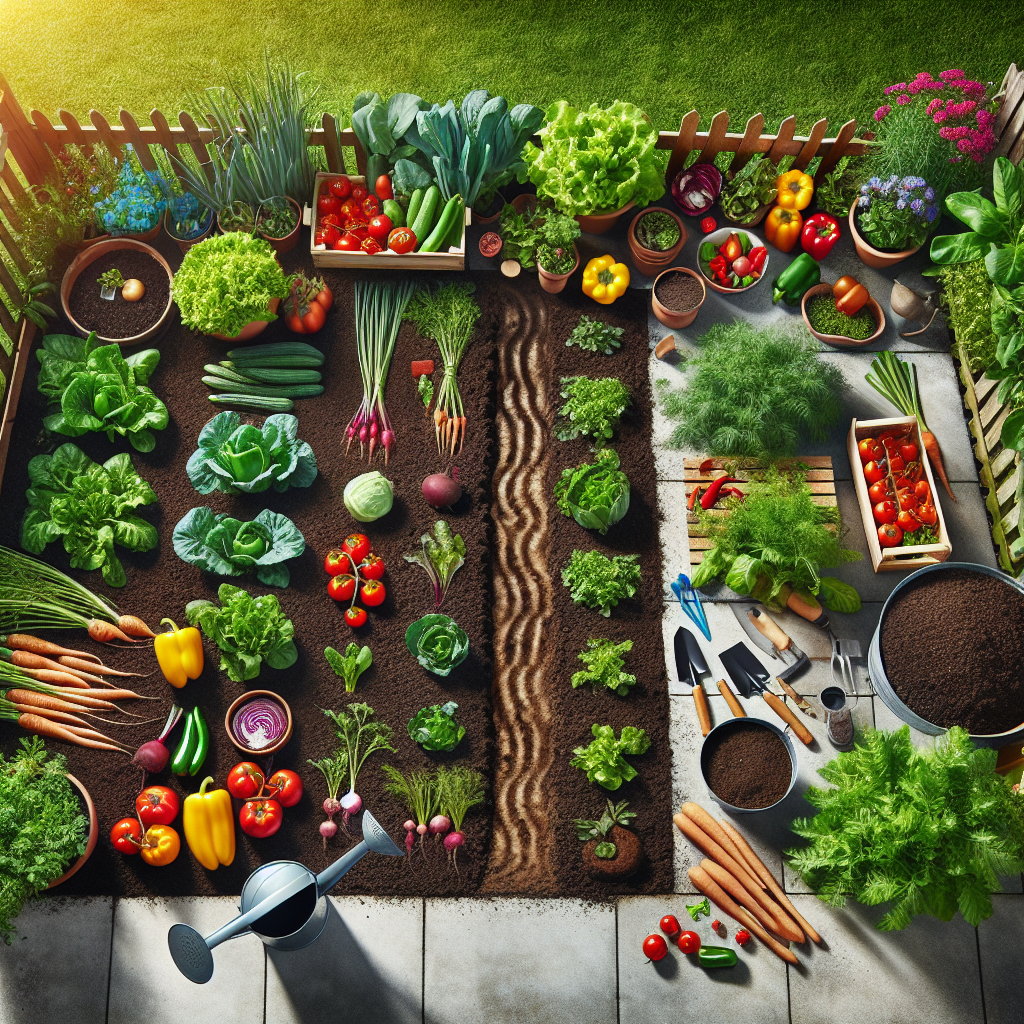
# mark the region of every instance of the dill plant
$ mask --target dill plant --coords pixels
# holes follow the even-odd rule
[[[948,321],[957,339],[965,350],[972,370],[976,373],[993,365],[996,360],[997,336],[992,332],[990,300],[992,289],[983,258],[967,262],[947,265],[937,268],[943,287],[943,299],[948,311]]]

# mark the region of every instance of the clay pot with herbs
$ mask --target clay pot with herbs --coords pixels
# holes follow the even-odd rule
[[[642,843],[638,836],[626,826],[637,815],[627,810],[628,802],[622,801],[616,804],[609,798],[606,809],[599,820],[575,820],[578,838],[585,842],[582,853],[584,867],[591,876],[598,879],[615,880],[630,877],[639,869],[644,859]]]
[[[636,269],[647,276],[655,276],[672,263],[687,240],[687,232],[680,217],[671,211],[660,208],[652,208],[640,212],[630,224],[627,237]]]
[[[539,281],[542,289],[549,293],[559,293],[564,289],[568,280],[579,266],[579,254],[578,249],[574,243],[571,254],[561,249],[553,249],[549,246],[541,246],[537,256],[537,265]],[[571,268],[567,271],[560,273],[549,272],[540,262],[546,252],[549,259],[553,256],[562,261],[568,266],[571,260]]]
[[[868,266],[878,269],[886,269],[899,263],[911,256],[921,248],[921,244],[901,251],[890,251],[876,249],[869,244],[858,231],[857,218],[858,200],[855,199],[850,208],[848,222],[850,231],[858,257]]]
[[[298,203],[290,197],[284,197],[285,203],[280,198],[262,206],[257,217],[257,231],[260,236],[270,243],[276,253],[281,254],[291,251],[297,245],[302,221],[302,210]]]
[[[663,271],[656,277],[652,291],[652,306],[657,319],[665,326],[675,330],[689,326],[695,318],[706,298],[706,286],[700,276],[689,268],[674,267]]]

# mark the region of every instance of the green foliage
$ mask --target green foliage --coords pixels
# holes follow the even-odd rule
[[[375,710],[365,703],[353,703],[341,711],[324,710],[324,714],[333,724],[335,732],[345,756],[350,792],[355,792],[358,774],[369,755],[379,750],[395,751],[393,730],[384,721],[374,720]]]
[[[567,399],[559,410],[559,415],[568,421],[554,431],[558,440],[571,440],[581,437],[593,437],[598,448],[611,438],[621,416],[631,401],[627,387],[617,378],[591,378],[583,376],[561,378],[561,397]]]
[[[586,648],[578,654],[578,658],[586,667],[572,675],[571,684],[574,689],[589,684],[595,692],[600,686],[620,696],[627,696],[637,680],[635,675],[624,672],[624,662],[621,655],[632,651],[633,641],[627,640],[617,644],[611,639],[588,639]]]
[[[435,705],[420,710],[408,723],[409,737],[421,745],[425,751],[451,751],[461,741],[466,731],[464,727],[455,722],[454,715],[458,707],[457,703],[449,701],[443,705]]]
[[[641,579],[641,572],[637,555],[617,555],[610,558],[595,550],[587,552],[576,550],[571,553],[569,562],[562,572],[563,584],[570,589],[570,596],[574,602],[598,611],[605,617],[609,617],[612,609],[621,600],[633,597],[637,592]]]
[[[671,248],[679,241],[680,233],[679,225],[673,217],[661,209],[654,209],[644,214],[637,223],[635,230],[637,242],[644,248],[651,251],[665,251]]]
[[[419,825],[428,825],[438,806],[437,772],[423,769],[410,771],[407,777],[391,765],[385,765],[381,767],[388,779],[383,786],[385,792],[403,802]]]
[[[624,329],[620,327],[613,327],[599,320],[593,320],[584,313],[567,340],[566,346],[576,346],[585,351],[607,355],[612,355],[615,349],[621,347],[621,339]]]
[[[798,338],[780,326],[758,327],[740,319],[729,324],[716,324],[700,338],[701,351],[689,361],[695,370],[686,388],[672,392],[660,387],[661,409],[668,419],[680,421],[666,444],[672,448],[688,447],[711,456],[734,456],[773,461],[793,456],[801,440],[824,441],[841,417],[840,395],[845,383],[841,370],[816,357],[821,345],[811,337]]]
[[[836,308],[836,301],[831,293],[813,296],[807,303],[807,315],[812,327],[819,333],[842,336],[856,340],[866,340],[875,332],[877,325],[871,310],[865,305],[855,314],[849,315]]]
[[[406,644],[421,666],[438,676],[445,677],[466,658],[469,648],[469,638],[451,617],[441,614],[428,614],[410,624],[406,632]]]
[[[629,508],[630,488],[628,477],[619,468],[619,458],[611,448],[597,450],[594,462],[564,469],[553,491],[559,509],[566,515],[574,518],[577,523],[587,529],[596,529],[603,535],[613,525],[624,517]]]
[[[435,776],[435,783],[440,809],[451,821],[454,832],[461,832],[466,813],[473,807],[483,802],[486,794],[485,782],[481,773],[460,765],[449,767],[438,766]]]
[[[774,183],[792,159],[784,159],[778,167],[762,155],[757,155],[748,161],[741,170],[732,177],[724,175],[719,201],[725,216],[734,221],[743,222],[751,218],[762,206],[773,203],[778,193]]]
[[[420,566],[427,573],[434,591],[435,611],[440,607],[451,584],[453,576],[464,563],[466,552],[465,544],[461,535],[452,533],[450,526],[445,521],[437,521],[434,526],[432,537],[430,533],[421,534],[421,551],[403,555],[406,561]]]
[[[622,801],[615,803],[608,798],[606,809],[598,820],[576,819],[574,822],[579,840],[584,842],[607,836],[614,826],[628,827],[630,821],[637,816],[636,812],[627,811],[628,801]]]
[[[594,724],[591,731],[594,738],[587,747],[576,747],[570,764],[585,771],[589,782],[596,782],[604,788],[613,791],[617,790],[623,782],[631,781],[638,774],[635,768],[625,760],[624,755],[641,755],[649,749],[651,742],[644,729],[625,725],[616,739],[613,726]]]
[[[72,568],[88,570],[101,569],[103,578],[112,587],[123,587],[127,581],[123,567],[114,550],[115,543],[133,551],[149,551],[158,544],[157,530],[151,523],[129,512],[133,509],[158,502],[157,497],[148,483],[138,475],[127,453],[118,454],[101,465],[93,462],[74,444],[68,443],[59,447],[53,455],[37,455],[29,462],[28,471],[31,485],[27,491],[28,507],[22,523],[21,542],[24,550],[39,555],[50,541],[62,538]]]
[[[994,363],[997,339],[992,330],[991,317],[991,286],[982,257],[968,262],[948,265],[940,268],[939,276],[942,282],[944,302],[947,308],[947,321],[966,352],[972,371],[978,374]]]
[[[372,665],[372,654],[369,647],[365,645],[361,647],[355,643],[349,643],[343,657],[337,650],[332,647],[325,648],[324,653],[325,658],[336,675],[344,679],[347,692],[354,692],[359,676]]]
[[[867,178],[863,169],[864,158],[847,156],[841,158],[835,166],[816,187],[814,195],[815,206],[837,218],[846,218],[854,201],[859,196],[859,185]],[[809,173],[813,173],[809,167]]]
[[[286,618],[275,595],[267,595],[255,598],[245,590],[223,583],[218,590],[219,607],[207,600],[193,600],[186,605],[186,617],[191,625],[200,627],[205,635],[217,645],[221,652],[220,670],[226,672],[231,681],[240,682],[258,678],[262,660],[275,669],[286,669],[295,663],[298,653],[293,640],[294,626],[290,619]]]
[[[116,268],[112,268],[99,275],[97,281],[102,287],[114,289],[122,287],[125,282],[122,273]]]
[[[433,398],[434,388],[430,375],[423,374],[418,378],[417,387],[417,392],[425,407],[429,408]]]
[[[374,182],[380,175],[396,169],[394,184],[397,192],[410,193],[420,186],[417,182],[431,183],[432,177],[430,162],[406,139],[406,133],[415,128],[417,112],[430,109],[430,104],[417,95],[403,92],[394,93],[385,101],[378,92],[362,91],[353,99],[351,124],[367,156],[367,180]],[[402,160],[402,168],[395,167]]]
[[[14,932],[12,922],[28,899],[40,893],[85,851],[89,821],[82,812],[78,795],[66,777],[67,767],[64,755],[49,756],[41,737],[20,739],[21,748],[8,758],[0,751],[0,935],[9,946]]]
[[[798,819],[791,825],[795,834],[809,841],[809,846],[787,851],[791,864],[820,898],[831,906],[842,907],[849,895],[865,905],[892,904],[876,926],[882,931],[906,928],[915,914],[927,913],[947,922],[959,911],[972,926],[992,915],[991,891],[999,891],[998,875],[1018,874],[1024,867],[1024,803],[995,772],[996,750],[975,747],[965,730],[953,727],[933,751],[914,749],[908,725],[895,732],[870,731],[852,752],[841,753],[818,772],[831,788],[809,788],[804,797],[819,811],[812,819]]]
[[[517,213],[512,204],[506,204],[500,216],[499,227],[503,245],[501,258],[517,260],[524,269],[531,269],[536,265],[541,248],[545,248],[545,256],[549,250],[564,250],[564,257],[570,261],[569,268],[560,271],[550,262],[543,262],[544,268],[552,273],[567,273],[575,261],[573,245],[581,232],[578,222],[572,217],[558,211],[550,201],[540,201],[534,209],[527,208],[523,213]]]
[[[576,250],[558,247],[556,248],[546,243],[542,243],[536,248],[535,259],[539,267],[551,274],[570,274],[576,266],[577,259]]]

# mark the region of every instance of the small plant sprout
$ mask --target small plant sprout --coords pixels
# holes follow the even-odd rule
[[[362,809],[362,802],[356,790],[358,772],[369,755],[379,749],[394,752],[396,748],[392,745],[393,731],[386,723],[371,720],[375,714],[373,709],[364,703],[353,703],[345,710],[338,712],[325,710],[325,714],[334,724],[336,734],[341,743],[337,756],[339,760],[343,756],[350,789],[341,799],[342,827],[347,829],[348,819]]]
[[[421,845],[438,808],[438,798],[437,787],[433,773],[427,770],[411,771],[407,777],[391,765],[384,765],[383,769],[389,780],[383,785],[386,792],[402,801],[409,810],[415,819],[405,821],[407,854],[411,855],[416,835],[420,837]]]
[[[450,821],[453,830],[444,837],[443,843],[452,864],[458,870],[456,858],[458,848],[464,844],[465,839],[462,829],[462,823],[467,812],[473,807],[483,802],[485,798],[485,786],[483,777],[480,773],[462,766],[448,768],[438,767],[436,781],[441,811]]]
[[[322,805],[327,818],[318,828],[324,840],[325,851],[327,840],[333,838],[339,829],[332,818],[343,809],[336,795],[345,780],[347,769],[347,756],[343,749],[338,749],[333,756],[324,758],[318,761],[309,760],[308,763],[322,773],[327,783],[328,795]]]
[[[112,290],[122,287],[125,282],[121,273],[117,268],[113,268],[99,275],[97,280],[104,290]]]
[[[597,838],[598,842],[594,850],[595,856],[604,859],[613,859],[618,851],[615,843],[606,838],[615,826],[627,827],[629,822],[636,817],[636,813],[627,811],[628,801],[621,801],[617,804],[608,798],[606,809],[599,820],[576,819],[574,823],[580,841],[588,842]]]

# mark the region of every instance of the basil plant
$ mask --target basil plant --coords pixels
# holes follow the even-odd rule
[[[466,658],[470,646],[467,634],[447,615],[434,613],[426,615],[412,623],[406,631],[406,645],[422,667],[443,678]]]

